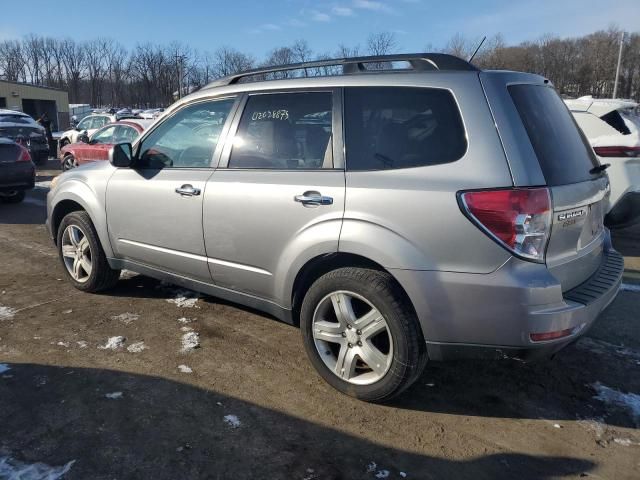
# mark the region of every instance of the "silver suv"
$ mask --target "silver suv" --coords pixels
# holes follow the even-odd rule
[[[606,174],[549,80],[527,73],[481,71],[463,60],[441,53],[322,61],[256,70],[221,79],[176,103],[134,143],[114,146],[109,160],[63,173],[48,195],[48,226],[69,279],[78,289],[93,292],[113,287],[124,268],[270,313],[285,322],[299,325],[309,358],[322,377],[338,390],[365,400],[381,401],[401,392],[419,377],[427,361],[472,355],[529,358],[552,354],[584,333],[617,294],[623,269],[623,258],[612,249],[608,231],[603,226],[603,201],[609,190]],[[292,70],[326,75],[286,78]]]

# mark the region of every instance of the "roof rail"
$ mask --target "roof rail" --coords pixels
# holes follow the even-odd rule
[[[414,54],[405,54],[370,56],[329,59],[273,66],[269,66],[248,70],[220,78],[209,83],[204,88],[210,88],[236,84],[243,78],[253,76],[285,71],[336,66],[342,66],[344,75],[355,74],[367,72],[382,72],[386,70],[372,69],[367,69],[365,65],[369,63],[398,62],[404,61],[409,63],[414,71],[441,70],[449,71],[453,70],[462,71],[478,71],[476,67],[470,63],[456,56],[440,53],[416,53]]]

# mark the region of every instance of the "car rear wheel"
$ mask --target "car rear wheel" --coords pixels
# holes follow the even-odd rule
[[[425,343],[415,314],[405,294],[389,274],[375,270],[348,267],[332,271],[316,280],[305,295],[300,314],[301,328],[305,347],[312,364],[326,381],[339,391],[366,401],[384,401],[400,393],[412,384],[420,375],[424,368],[427,359]]]
[[[94,227],[88,214],[83,211],[75,211],[65,216],[58,229],[57,236],[57,244],[60,258],[66,274],[73,285],[80,290],[90,292],[97,292],[113,287],[118,281],[120,274],[120,270],[115,270],[110,268]]]
[[[4,192],[0,193],[0,199],[7,203],[19,203],[23,201],[25,197],[25,190],[13,190],[15,191]]]
[[[62,165],[62,170],[65,171],[75,168],[78,166],[77,162],[75,158],[72,154],[68,154],[63,158]]]

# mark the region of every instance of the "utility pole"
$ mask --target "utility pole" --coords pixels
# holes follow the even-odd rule
[[[184,55],[179,55],[177,51],[176,50],[175,57],[177,70],[178,82],[178,99],[182,99],[182,64],[184,57]]]
[[[613,95],[613,99],[617,98],[617,91],[618,85],[619,75],[621,64],[622,53],[623,49],[625,31],[622,31],[621,34],[619,50],[617,65],[614,84]]]

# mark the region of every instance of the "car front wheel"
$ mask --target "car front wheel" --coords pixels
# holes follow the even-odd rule
[[[66,274],[73,285],[80,290],[90,292],[97,292],[113,287],[119,279],[120,271],[110,268],[94,227],[88,214],[83,211],[76,211],[64,216],[57,233],[57,245],[60,258]]]
[[[421,374],[427,359],[425,343],[415,314],[405,294],[389,274],[375,270],[349,267],[331,271],[316,280],[305,295],[300,313],[301,329],[306,350],[313,365],[324,379],[335,388],[344,393],[366,401],[384,401],[400,393],[412,384]]]
[[[73,155],[69,154],[63,158],[62,164],[61,166],[63,171],[66,171],[74,168],[78,166],[76,160]]]

